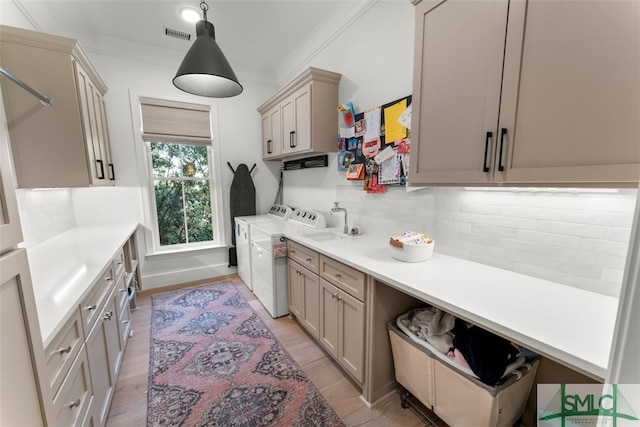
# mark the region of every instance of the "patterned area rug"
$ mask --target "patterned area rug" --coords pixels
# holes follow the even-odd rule
[[[227,282],[152,296],[151,342],[147,426],[241,426],[246,427],[269,426],[345,426],[306,375],[249,305],[233,284]]]

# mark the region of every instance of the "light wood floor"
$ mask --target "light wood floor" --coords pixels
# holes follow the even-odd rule
[[[347,375],[337,366],[333,360],[299,324],[288,316],[273,319],[237,275],[226,279],[234,284],[312,381],[347,426],[400,426],[404,427],[425,426],[441,427],[446,425],[441,421],[419,412],[401,408],[399,395],[391,396],[371,410],[360,397],[360,391]],[[107,423],[109,427],[126,426],[146,426],[147,390],[149,367],[151,296],[137,298],[138,308],[131,313],[133,334],[128,341]]]

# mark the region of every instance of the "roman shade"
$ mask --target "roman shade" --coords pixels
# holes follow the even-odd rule
[[[211,145],[210,106],[151,98],[141,97],[140,101],[142,118],[142,136],[145,141],[156,142],[183,142],[193,144]]]

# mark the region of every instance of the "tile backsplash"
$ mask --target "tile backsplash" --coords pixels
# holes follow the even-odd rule
[[[337,186],[338,201],[349,210],[350,221],[361,226],[364,230],[383,227],[392,230],[413,230],[425,232],[434,238],[437,252],[612,296],[618,296],[621,287],[637,194],[637,190],[586,190],[579,192],[567,192],[563,190],[531,191],[526,189],[495,191],[445,187],[429,188],[408,192],[403,188],[390,186],[384,194],[367,194],[356,186]]]
[[[19,246],[29,248],[72,228],[76,226],[70,189],[59,189],[35,190],[17,189],[16,192],[20,215],[23,234],[23,243]]]

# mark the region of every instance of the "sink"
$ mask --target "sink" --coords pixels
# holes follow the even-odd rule
[[[327,231],[325,232],[310,233],[303,236],[309,239],[318,242],[322,242],[343,239],[347,236],[345,234],[332,231]]]

